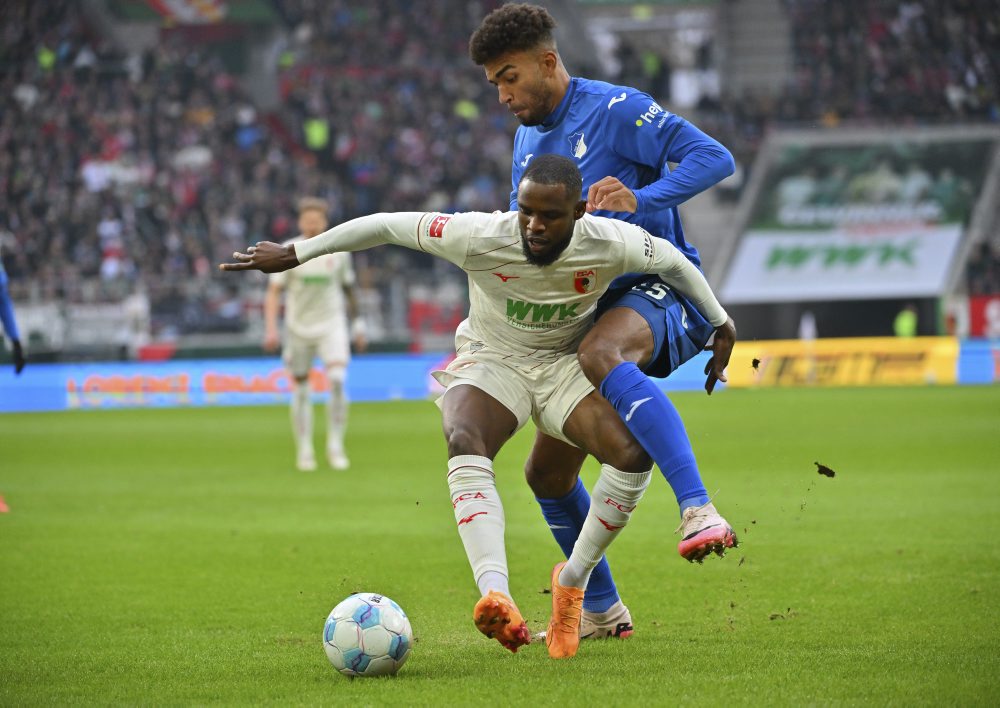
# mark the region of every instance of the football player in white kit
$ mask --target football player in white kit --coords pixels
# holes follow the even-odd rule
[[[583,599],[590,573],[626,524],[649,483],[653,463],[614,410],[583,374],[574,352],[589,328],[602,291],[616,276],[632,272],[655,273],[689,299],[716,329],[706,387],[723,380],[736,337],[734,324],[715,297],[703,275],[676,247],[633,224],[587,214],[580,173],[573,160],[555,155],[537,155],[520,178],[517,212],[446,214],[422,213],[379,213],[342,224],[313,239],[286,247],[263,241],[234,256],[235,263],[219,265],[224,270],[283,271],[329,252],[358,250],[382,244],[396,244],[440,256],[461,267],[469,277],[471,309],[456,333],[457,358],[435,377],[447,388],[439,403],[449,455],[448,482],[457,526],[481,595],[472,615],[478,630],[514,652],[532,637],[510,594],[504,535],[504,515],[494,482],[493,459],[502,446],[531,417],[540,431],[585,450],[602,463],[601,474],[591,493],[591,507],[568,561],[556,564],[551,573],[552,615],[545,638],[551,658],[571,657],[577,652]]]
[[[279,347],[279,315],[282,293],[285,293],[284,340],[281,346],[284,365],[294,379],[290,408],[298,470],[309,471],[317,469],[313,441],[313,409],[309,376],[314,359],[318,356],[324,368],[329,385],[329,396],[326,403],[327,421],[327,458],[332,469],[343,470],[349,466],[344,445],[348,403],[345,391],[346,373],[351,351],[348,339],[353,339],[355,350],[362,351],[366,345],[363,323],[358,317],[357,301],[354,294],[355,278],[350,254],[341,252],[323,255],[286,272],[271,274],[265,300],[265,349],[272,352]],[[298,205],[298,225],[301,235],[284,243],[288,246],[314,237],[328,229],[328,204],[323,199],[305,198]]]

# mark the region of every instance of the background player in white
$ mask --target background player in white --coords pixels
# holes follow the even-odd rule
[[[296,459],[299,470],[310,471],[316,469],[313,441],[313,413],[309,377],[313,361],[318,355],[324,367],[330,390],[327,402],[327,459],[333,469],[346,469],[349,465],[344,446],[348,402],[345,389],[347,367],[350,357],[349,339],[353,339],[356,350],[363,351],[367,344],[354,293],[355,278],[350,255],[346,253],[332,253],[315,259],[291,271],[271,274],[265,300],[265,349],[275,351],[279,344],[279,314],[282,292],[286,292],[282,359],[295,382],[291,400],[291,419],[296,448]],[[299,202],[298,226],[301,236],[284,243],[288,245],[317,236],[328,228],[328,203],[323,199],[305,198]]]
[[[577,652],[583,597],[591,572],[629,520],[651,478],[652,460],[582,372],[574,352],[591,324],[602,289],[599,285],[627,272],[655,273],[690,299],[716,328],[708,384],[723,379],[735,339],[735,328],[697,268],[672,244],[626,222],[587,215],[580,173],[571,160],[554,154],[535,157],[519,183],[518,212],[448,214],[378,214],[347,222],[314,239],[286,247],[264,241],[234,256],[237,262],[221,265],[224,270],[282,271],[334,250],[356,250],[389,243],[422,250],[453,262],[468,273],[471,305],[469,317],[456,331],[456,359],[435,377],[447,388],[439,404],[449,453],[448,482],[457,525],[481,595],[473,614],[479,630],[513,651],[530,641],[530,634],[510,594],[504,538],[504,515],[494,482],[493,457],[530,416],[541,431],[594,455],[603,465],[593,491],[591,508],[568,561],[556,564],[551,573],[552,615],[545,638],[552,658],[572,657]]]

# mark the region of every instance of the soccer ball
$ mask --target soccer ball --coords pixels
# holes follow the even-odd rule
[[[355,593],[338,604],[330,613],[326,621],[323,634],[324,646],[328,659],[340,673],[349,676],[373,676],[394,674],[408,658],[413,642],[411,626],[407,616],[398,604],[387,597],[374,593]]]

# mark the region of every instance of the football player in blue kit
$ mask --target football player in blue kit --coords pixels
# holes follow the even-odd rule
[[[26,364],[26,359],[23,352],[19,331],[14,313],[12,300],[7,289],[8,276],[0,260],[0,322],[3,326],[3,330],[11,341],[12,347],[12,357],[16,375],[20,374]]]
[[[469,41],[470,56],[497,89],[499,99],[520,122],[514,141],[510,210],[517,210],[517,184],[534,156],[552,152],[573,158],[581,171],[588,212],[631,222],[672,243],[697,266],[701,266],[697,249],[685,240],[677,205],[731,175],[734,169],[733,157],[722,145],[679,116],[664,110],[649,94],[630,87],[570,76],[562,62],[553,35],[555,21],[545,8],[528,4],[506,4],[487,15]],[[627,427],[655,461],[676,495],[681,515],[679,554],[690,561],[700,561],[712,552],[721,555],[738,542],[735,533],[709,499],[680,415],[669,399],[648,376],[664,377],[705,347],[714,330],[690,303],[655,276],[632,274],[602,283],[602,272],[591,270],[578,273],[578,287],[608,289],[598,309],[596,322],[579,347],[578,358],[587,377],[613,405]],[[571,553],[591,501],[578,476],[586,453],[539,431],[524,472],[555,538],[566,555]],[[633,633],[631,615],[621,602],[605,558],[593,574],[585,596],[581,638],[625,637]],[[716,380],[709,374],[705,389],[711,394]]]

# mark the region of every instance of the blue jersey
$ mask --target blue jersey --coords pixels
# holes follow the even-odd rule
[[[633,88],[575,77],[571,81],[566,94],[554,111],[539,126],[519,126],[514,141],[510,210],[517,210],[516,193],[520,178],[533,156],[550,152],[574,158],[583,176],[582,198],[586,199],[589,185],[607,176],[615,177],[634,192],[637,200],[636,213],[597,211],[593,214],[635,223],[654,235],[670,241],[696,265],[701,265],[697,249],[685,240],[677,206],[731,174],[734,169],[733,157],[725,147],[683,119],[664,110],[650,95]],[[668,162],[678,163],[672,172]],[[614,286],[625,285],[620,278]]]
[[[7,288],[8,279],[1,259],[0,262],[0,322],[7,337],[13,340],[19,340],[20,336],[14,315],[12,303]]]

